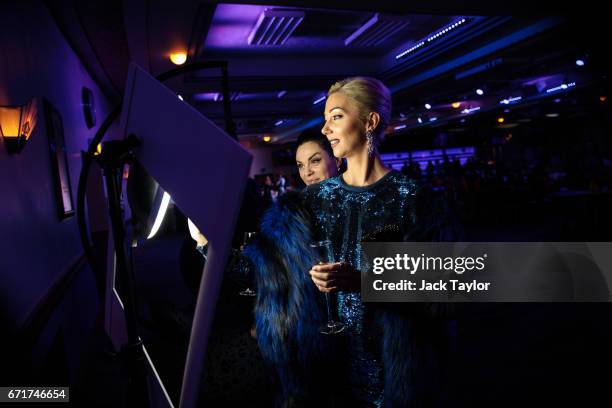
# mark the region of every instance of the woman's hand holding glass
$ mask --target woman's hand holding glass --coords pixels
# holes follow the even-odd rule
[[[309,271],[311,278],[317,287],[321,292],[328,293],[337,291],[350,292],[359,292],[361,289],[361,281],[360,272],[346,262],[336,262],[332,263],[313,265],[311,270]]]

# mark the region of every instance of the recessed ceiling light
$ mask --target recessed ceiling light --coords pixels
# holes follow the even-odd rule
[[[179,52],[175,53],[171,53],[170,56],[170,60],[176,65],[181,65],[185,63],[187,58],[187,54],[184,52]]]

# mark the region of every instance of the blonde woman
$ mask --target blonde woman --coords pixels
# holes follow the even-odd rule
[[[443,358],[436,346],[447,341],[448,322],[434,320],[422,304],[390,309],[383,304],[367,305],[360,301],[360,270],[366,266],[361,243],[365,241],[397,241],[412,237],[431,240],[433,231],[417,209],[420,191],[415,181],[385,166],[377,152],[391,118],[391,95],[385,84],[373,78],[355,77],[336,82],[329,90],[324,112],[322,132],[331,144],[335,157],[347,160],[347,170],[341,175],[310,185],[303,191],[299,200],[264,216],[261,231],[269,237],[254,255],[259,287],[263,287],[256,306],[257,333],[266,333],[258,339],[263,355],[276,366],[286,400],[298,395],[309,404],[333,403],[354,406],[430,406],[440,403]],[[321,292],[337,292],[339,318],[346,326],[341,346],[317,332],[317,326],[323,319],[319,297],[313,297],[313,288]],[[306,246],[310,241],[331,240],[336,264],[316,265]],[[295,216],[293,224],[285,222]],[[273,256],[264,255],[272,249]]]

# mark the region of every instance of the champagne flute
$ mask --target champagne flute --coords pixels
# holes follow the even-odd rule
[[[334,314],[332,308],[332,303],[330,297],[330,293],[324,292],[327,310],[327,323],[320,327],[319,331],[323,334],[337,334],[345,330],[345,325],[341,322],[334,320]],[[319,264],[334,263],[334,258],[331,240],[323,240],[325,241],[314,242],[309,245],[312,247],[315,252],[316,259]]]
[[[245,232],[243,238],[243,242],[240,248],[241,251],[254,239],[257,233],[255,232]],[[240,290],[239,295],[243,296],[252,297],[256,296],[256,294],[255,290],[249,287],[247,287],[241,291]]]

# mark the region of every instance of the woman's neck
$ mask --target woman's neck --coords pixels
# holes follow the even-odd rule
[[[342,176],[345,183],[352,186],[361,187],[373,184],[379,180],[391,170],[383,164],[378,154],[371,156],[369,156],[367,148],[362,151],[347,157],[347,170]]]

